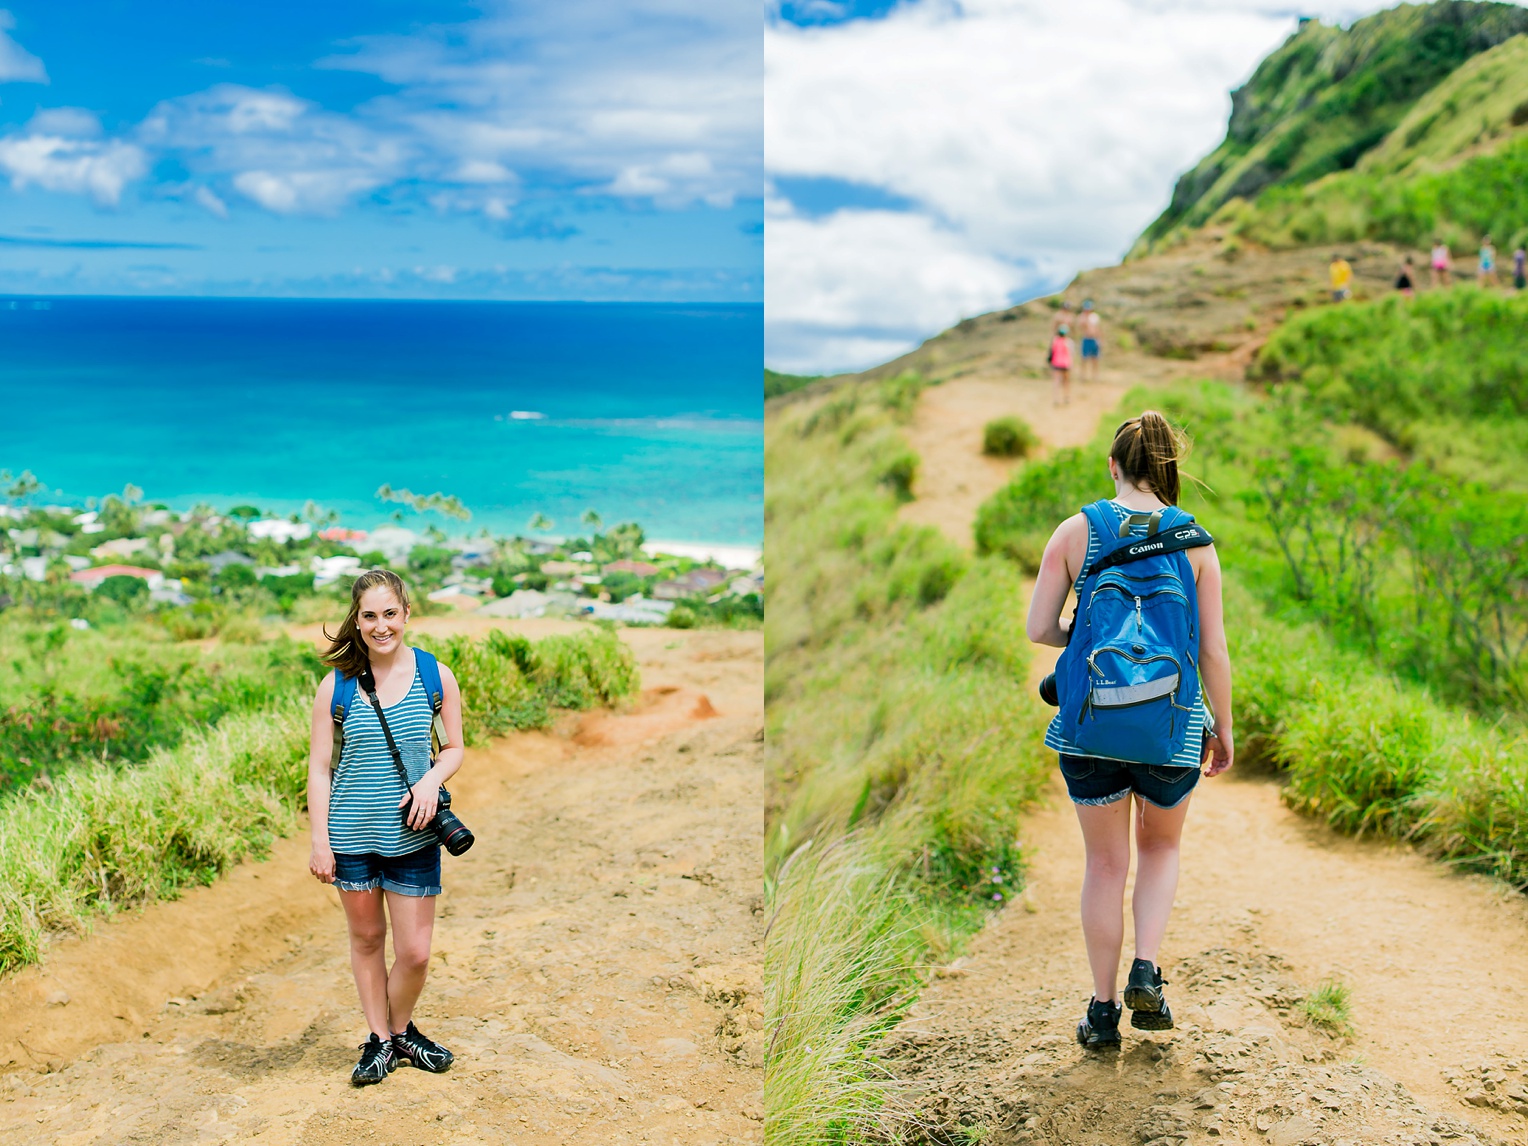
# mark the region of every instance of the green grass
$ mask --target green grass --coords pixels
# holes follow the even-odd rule
[[[799,390],[812,383],[821,379],[823,375],[795,375],[773,371],[765,367],[764,372],[764,396],[766,400]]]
[[[983,429],[983,453],[994,457],[1017,458],[1027,457],[1039,444],[1038,438],[1029,424],[1015,416],[1005,416],[989,421]]]
[[[207,883],[244,857],[264,855],[276,837],[291,833],[305,801],[311,686],[291,687],[258,711],[229,714],[214,727],[186,732],[173,747],[153,747],[139,764],[104,763],[66,769],[54,780],[31,785],[0,800],[0,973],[39,960],[45,932],[83,930],[92,914],[178,894],[184,886]],[[465,731],[472,742],[517,728],[545,726],[554,707],[579,708],[614,703],[634,692],[639,683],[631,654],[610,632],[595,630],[533,642],[496,633],[482,643],[456,639],[428,642],[456,672],[466,703]]]
[[[899,524],[895,513],[917,462],[897,428],[916,402],[919,382],[905,376],[883,384],[844,385],[829,395],[778,413],[766,425],[766,525],[772,570],[766,619],[766,861],[773,918],[765,950],[771,1043],[766,1070],[766,1134],[773,1143],[858,1142],[872,1126],[895,1127],[899,1116],[895,1094],[875,1060],[876,1039],[917,995],[929,967],[950,955],[970,931],[1018,890],[1023,872],[1015,818],[1045,775],[1040,706],[1024,686],[1029,650],[1014,603],[1024,591],[1018,574],[1002,561],[973,559],[933,530]]]
[[[1351,1038],[1355,1032],[1351,1023],[1350,1008],[1351,990],[1344,983],[1334,980],[1329,980],[1320,984],[1300,1001],[1299,1009],[1309,1024],[1335,1037]]]

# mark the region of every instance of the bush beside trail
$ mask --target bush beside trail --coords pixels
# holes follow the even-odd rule
[[[291,833],[305,804],[311,680],[301,689],[292,687],[262,708],[229,715],[212,728],[188,733],[173,747],[154,747],[142,763],[70,767],[47,786],[33,785],[0,801],[0,973],[38,960],[46,931],[82,929],[92,912],[111,911],[149,899],[174,897],[184,886],[207,883],[244,857],[264,855],[276,837]],[[632,654],[611,632],[596,629],[534,641],[498,633],[479,643],[460,638],[429,642],[456,673],[468,706],[465,733],[472,744],[511,730],[546,726],[556,708],[585,709],[629,697],[640,685]]]
[[[972,559],[932,529],[903,525],[895,517],[918,461],[897,429],[914,408],[919,382],[906,375],[882,384],[846,384],[819,399],[778,412],[766,425],[766,522],[775,567],[766,614],[767,887],[772,914],[764,958],[769,1032],[765,1134],[781,1145],[857,1141],[867,1127],[895,1118],[875,1044],[917,996],[931,964],[949,957],[966,935],[1019,891],[1023,857],[1013,834],[1017,811],[1034,794],[1044,775],[1039,705],[1023,686],[1029,652],[1014,602],[1023,595],[1022,579],[1002,561]]]

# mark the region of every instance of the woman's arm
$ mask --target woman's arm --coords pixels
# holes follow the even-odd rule
[[[442,707],[441,716],[445,727],[446,739],[432,767],[411,789],[414,803],[409,825],[417,830],[423,829],[435,815],[439,804],[439,788],[460,769],[464,756],[462,725],[462,706],[459,685],[450,669],[442,663],[439,667],[442,684]],[[405,794],[400,803],[400,807],[407,803],[410,794]]]
[[[1205,554],[1198,564],[1197,591],[1201,629],[1200,642],[1200,670],[1214,724],[1206,747],[1206,776],[1218,775],[1233,766],[1234,754],[1231,664],[1225,634],[1222,595],[1222,577],[1217,554],[1213,546],[1197,551]]]
[[[332,883],[334,876],[334,857],[329,842],[327,821],[331,786],[330,766],[334,740],[334,728],[330,707],[333,699],[334,675],[327,674],[318,688],[312,712],[307,796],[312,844],[309,869],[321,882]]]
[[[1026,627],[1027,635],[1033,643],[1065,648],[1069,634],[1060,622],[1060,615],[1077,574],[1086,556],[1088,536],[1086,518],[1079,513],[1063,522],[1054,532],[1044,551],[1032,597]]]

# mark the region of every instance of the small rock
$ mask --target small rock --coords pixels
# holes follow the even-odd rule
[[[70,995],[65,991],[60,989],[54,991],[47,995],[46,1000],[46,1004],[50,1006],[67,1006],[71,1000]]]

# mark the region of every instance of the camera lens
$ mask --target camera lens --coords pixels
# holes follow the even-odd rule
[[[459,856],[471,848],[475,841],[474,835],[453,812],[442,809],[436,815],[435,826],[441,842],[452,856]]]
[[[1055,707],[1059,707],[1059,698],[1057,688],[1056,673],[1052,672],[1042,679],[1038,687],[1039,695],[1045,704]]]

